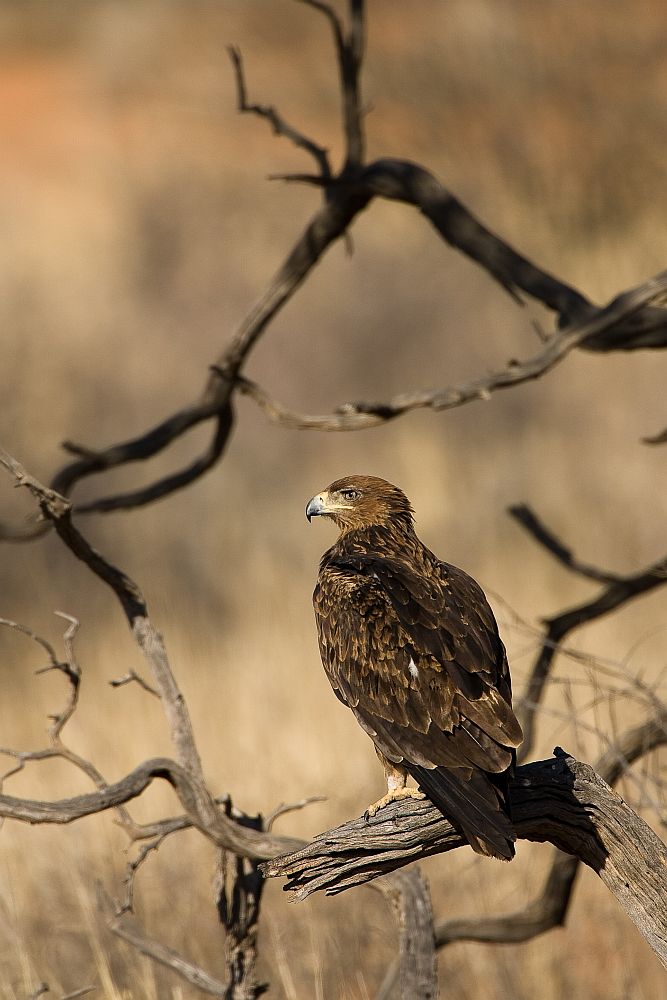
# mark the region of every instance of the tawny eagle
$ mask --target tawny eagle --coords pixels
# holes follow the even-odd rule
[[[367,809],[371,816],[391,801],[407,797],[428,798],[460,830],[476,853],[510,860],[514,855],[514,835],[509,812],[508,781],[523,734],[511,706],[511,684],[506,653],[491,609],[480,586],[462,570],[440,560],[416,537],[412,507],[402,490],[381,479],[368,476],[351,476],[338,480],[307,502],[306,517],[330,517],[341,531],[337,542],[323,555],[313,598],[322,662],[335,694],[353,713],[373,742],[387,778],[388,793]],[[416,780],[420,790],[407,787],[408,774]]]

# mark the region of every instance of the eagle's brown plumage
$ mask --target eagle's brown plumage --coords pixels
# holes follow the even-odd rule
[[[507,659],[492,611],[479,585],[462,570],[441,561],[415,535],[411,505],[400,489],[376,477],[351,476],[334,482],[328,489],[312,498],[305,509],[309,520],[318,514],[332,518],[341,531],[337,541],[323,556],[313,597],[322,662],[336,695],[348,706],[371,738],[385,767],[389,790],[386,796],[368,810],[372,813],[392,799],[420,794],[405,787],[408,773],[450,821],[459,828],[476,852],[509,860],[514,856],[514,833],[510,820],[507,783],[523,733],[511,709],[511,685]]]

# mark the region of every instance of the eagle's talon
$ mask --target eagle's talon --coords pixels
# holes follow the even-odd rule
[[[409,788],[404,786],[391,789],[382,797],[374,803],[369,806],[364,814],[364,818],[368,821],[370,817],[375,816],[378,811],[393,802],[409,798],[419,800],[426,798],[425,794],[420,790],[416,788]]]

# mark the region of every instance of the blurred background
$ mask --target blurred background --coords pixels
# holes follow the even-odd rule
[[[310,160],[254,117],[239,115],[226,45],[241,46],[251,100],[270,103],[339,158],[342,149],[335,61],[325,19],[291,0],[2,2],[0,6],[0,281],[2,444],[44,481],[62,464],[61,440],[97,448],[135,436],[199,394],[211,364],[260,295],[318,204],[315,190],[266,180],[268,175],[311,168]],[[82,520],[89,538],[141,584],[188,701],[211,786],[250,813],[318,793],[327,800],[279,821],[278,831],[306,837],[362,812],[382,791],[382,776],[370,743],[332,694],[320,665],[310,601],[319,556],[335,537],[331,525],[304,522],[305,500],[337,477],[354,471],[380,475],[402,486],[414,503],[419,534],[441,557],[463,566],[483,584],[496,608],[519,692],[539,646],[540,618],[594,595],[596,589],[557,566],[506,514],[507,505],[524,501],[583,559],[618,572],[636,572],[663,555],[666,510],[665,451],[639,442],[666,425],[663,357],[642,353],[572,356],[541,381],[444,414],[416,413],[371,432],[324,435],[270,427],[250,400],[238,399],[236,427],[223,462],[194,486],[144,510]],[[409,157],[433,171],[482,221],[533,260],[601,303],[664,268],[667,257],[667,26],[660,2],[515,0],[370,0],[364,86],[369,155]],[[409,207],[375,202],[353,226],[353,255],[337,243],[259,343],[245,372],[292,408],[324,413],[345,401],[464,381],[538,349],[534,322],[552,322],[538,307],[519,308],[490,278],[448,247]],[[96,913],[95,883],[120,896],[127,840],[108,815],[59,830],[5,824],[0,834],[0,998],[27,997],[43,979],[62,993],[95,982],[99,996],[148,1000],[199,996],[108,933]],[[77,650],[84,677],[80,707],[65,734],[112,781],[147,757],[171,752],[160,706],[135,685],[113,690],[108,681],[143,666],[114,598],[51,536],[31,544],[2,546],[0,613],[60,642],[60,609],[81,619]],[[462,998],[657,998],[664,995],[664,975],[654,955],[592,873],[582,871],[566,927],[518,947],[455,945],[440,956],[441,981]],[[558,662],[540,724],[537,758],[558,744],[591,762],[640,711],[632,677],[659,691],[667,657],[663,592],[659,591],[574,635]],[[362,999],[373,996],[396,949],[393,917],[371,887],[290,907],[278,884],[267,886],[260,936],[261,966],[275,997]],[[222,976],[222,940],[212,899],[214,851],[191,831],[168,840],[137,877],[137,916],[150,933]],[[538,893],[550,849],[521,843],[513,866],[494,865],[462,850],[424,865],[439,918],[513,911]],[[26,749],[46,745],[48,719],[65,697],[59,675],[33,675],[44,659],[26,637],[0,631],[0,745]],[[77,499],[129,489],[185,464],[209,434],[200,427],[155,461],[83,483]],[[4,786],[10,794],[53,799],[90,790],[83,775],[50,761],[28,767]],[[621,790],[660,830],[660,752],[638,766]],[[141,820],[179,811],[169,791],[152,789],[131,810]],[[1,517],[20,522],[33,506],[1,476]]]

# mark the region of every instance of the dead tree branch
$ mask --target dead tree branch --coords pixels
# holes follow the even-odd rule
[[[524,362],[512,361],[505,368],[457,386],[399,394],[383,402],[347,402],[330,414],[305,414],[291,411],[272,398],[257,384],[239,374],[237,381],[240,391],[255,401],[271,422],[292,429],[326,431],[349,431],[366,429],[386,422],[414,410],[427,408],[436,411],[452,409],[475,400],[486,400],[497,390],[510,388],[541,377],[557,365],[574,349],[583,345],[591,337],[610,329],[667,289],[667,270],[641,285],[618,296],[591,318],[583,320],[554,334],[537,354]]]
[[[521,910],[488,918],[468,918],[438,921],[435,927],[435,946],[441,948],[459,941],[499,944],[521,943],[564,925],[573,893],[580,864],[580,857],[554,849],[552,862],[541,892]],[[667,744],[667,710],[663,710],[655,716],[625,731],[597,761],[594,771],[612,787],[632,764],[659,746]],[[399,963],[397,959],[390,967],[377,1000],[388,1000],[399,974]]]
[[[239,111],[255,113],[268,120],[278,134],[283,135],[314,157],[320,171],[316,176],[299,175],[295,178],[323,188],[325,199],[265,292],[216,361],[200,397],[135,438],[101,450],[66,442],[64,447],[78,457],[55,474],[51,488],[66,497],[83,478],[133,462],[144,461],[162,451],[197,424],[213,420],[213,431],[205,451],[179,471],[130,492],[104,496],[74,508],[79,513],[106,512],[146,505],[192,483],[220,460],[233,428],[233,394],[239,387],[254,397],[273,421],[286,426],[333,430],[363,429],[418,408],[447,409],[484,397],[495,389],[513,386],[544,373],[575,347],[592,351],[630,350],[667,347],[667,309],[651,306],[652,294],[629,309],[628,292],[601,311],[576,289],[544,271],[487,228],[426,169],[409,161],[385,158],[369,164],[363,163],[365,142],[360,92],[360,76],[364,51],[365,21],[363,0],[349,0],[348,29],[330,5],[322,0],[303,0],[327,18],[333,33],[342,101],[345,156],[340,173],[332,175],[326,151],[288,124],[273,107],[249,103],[240,52],[231,49]],[[461,387],[403,394],[385,403],[351,403],[335,414],[319,416],[290,413],[255,384],[238,378],[248,356],[273,319],[294,294],[331,245],[347,233],[354,220],[376,198],[396,200],[418,209],[432,224],[444,240],[475,262],[517,299],[524,293],[556,312],[561,333],[552,335],[541,355],[520,365],[510,363],[504,371]],[[49,520],[20,526],[0,525],[0,537],[18,542],[37,537],[48,530]],[[662,287],[661,276],[653,280],[656,297]]]
[[[239,113],[245,113],[254,114],[268,121],[272,128],[275,135],[285,137],[298,147],[303,149],[313,156],[323,178],[331,178],[331,168],[329,163],[327,150],[319,145],[289,124],[285,120],[273,106],[252,103],[248,101],[241,51],[236,46],[230,46],[228,50],[234,71],[237,93],[237,105]]]
[[[553,617],[545,619],[546,628],[540,651],[533,666],[524,692],[516,704],[516,712],[523,728],[524,740],[518,758],[524,762],[534,748],[536,714],[541,703],[553,663],[565,636],[575,629],[615,610],[622,605],[667,583],[667,556],[638,573],[626,576],[611,574],[581,564],[561,542],[539,522],[528,507],[510,507],[510,513],[553,555],[563,564],[582,575],[606,584],[605,589],[594,599],[564,611]]]
[[[509,507],[508,511],[523,527],[565,567],[582,576],[599,583],[608,584],[618,583],[622,578],[617,574],[606,571],[582,562],[576,558],[571,549],[562,542],[556,536],[538,517],[527,504],[520,504]]]
[[[231,1000],[255,1000],[266,992],[268,984],[259,982],[256,974],[258,921],[264,881],[256,860],[247,859],[222,850],[220,854],[216,878],[216,893],[219,918],[226,930],[225,947],[225,961],[229,976],[227,997]],[[242,825],[254,830],[263,831],[266,827],[262,815],[254,816],[244,816],[238,820]],[[228,803],[228,815],[231,815],[231,803]]]
[[[376,887],[385,897],[394,909],[399,931],[399,954],[378,995],[377,1000],[390,1000],[393,996],[402,1000],[412,1000],[417,997],[421,1000],[435,1000],[438,995],[437,972],[431,901],[428,886],[418,867],[396,871],[375,883]]]
[[[663,905],[667,892],[667,848],[645,822],[617,795],[592,768],[560,751],[554,760],[541,761],[519,767],[511,787],[512,812],[518,839],[552,843],[562,851],[574,855],[595,871],[667,966],[667,914]],[[415,861],[462,846],[466,842],[428,801],[408,801],[388,806],[369,821],[359,818],[322,834],[301,851],[265,863],[261,867],[267,877],[287,877],[286,890],[299,900],[320,889],[331,895],[361,884]]]
[[[271,856],[279,852],[279,838],[241,827],[221,811],[206,785],[187,707],[173,675],[162,639],[149,618],[146,603],[137,584],[91,547],[71,521],[72,505],[67,499],[34,478],[12,457],[0,449],[0,461],[14,476],[18,484],[29,489],[38,502],[43,515],[51,521],[64,544],[97,576],[111,588],[122,606],[135,639],[151,667],[169,726],[170,734],[177,753],[177,763],[163,759],[145,763],[115,785],[105,785],[96,792],[58,803],[36,802],[5,796],[0,797],[0,814],[30,822],[49,822],[66,823],[85,815],[120,805],[141,793],[154,777],[163,777],[173,785],[191,822],[220,846],[249,857],[263,858],[267,849]]]
[[[112,932],[129,943],[141,953],[170,969],[187,982],[212,996],[227,1000],[226,984],[207,973],[202,969],[180,955],[174,950],[147,936],[137,926],[133,918],[127,913],[116,913],[112,901],[101,888],[98,892],[99,906],[105,916],[107,925]]]

